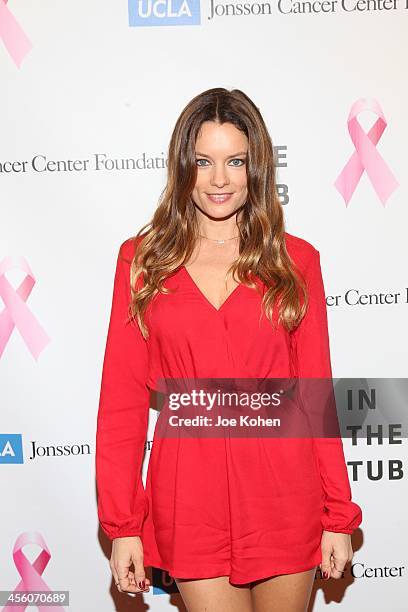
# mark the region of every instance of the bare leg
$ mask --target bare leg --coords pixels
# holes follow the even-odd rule
[[[307,610],[315,578],[316,568],[298,573],[281,575],[252,582],[251,594],[254,612],[306,612]]]
[[[253,612],[249,585],[232,585],[229,581],[229,576],[221,576],[221,577],[202,579],[180,579],[174,578],[188,612],[238,612]]]

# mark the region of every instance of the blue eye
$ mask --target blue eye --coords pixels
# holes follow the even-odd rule
[[[238,164],[232,164],[233,166],[238,167],[245,165],[245,160],[237,158],[233,159],[232,159],[230,163],[233,162],[241,162]],[[199,167],[204,167],[208,164],[204,163],[202,164],[198,162],[207,162],[209,161],[203,158],[199,158],[201,159],[196,159],[196,162]]]

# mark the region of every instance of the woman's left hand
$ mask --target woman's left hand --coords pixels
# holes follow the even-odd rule
[[[324,530],[322,534],[321,544],[322,560],[320,567],[322,572],[323,578],[328,579],[331,577],[337,579],[341,578],[343,574],[344,568],[347,562],[351,561],[353,557],[353,551],[351,543],[351,536],[348,534],[326,531]]]

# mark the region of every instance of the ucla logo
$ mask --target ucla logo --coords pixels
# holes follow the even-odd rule
[[[146,26],[187,25],[200,25],[200,0],[128,0],[129,18],[129,25],[133,27]]]
[[[23,459],[22,438],[22,434],[0,434],[0,464],[21,464],[25,461]]]

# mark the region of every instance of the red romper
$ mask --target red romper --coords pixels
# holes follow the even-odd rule
[[[137,325],[126,323],[130,292],[130,265],[134,252],[134,240],[128,239],[120,247],[115,275],[111,313],[103,366],[96,436],[96,477],[98,493],[98,516],[102,528],[109,538],[140,535],[144,551],[144,565],[164,569],[175,578],[206,578],[228,575],[231,583],[241,584],[274,575],[298,572],[313,568],[321,562],[322,529],[351,534],[362,521],[361,508],[351,500],[351,492],[341,438],[171,438],[158,438],[154,435],[145,488],[142,481],[142,466],[148,422],[151,389],[157,389],[158,378],[239,378],[332,377],[326,307],[319,252],[307,241],[286,232],[285,237],[287,252],[304,273],[309,290],[310,304],[306,315],[294,332],[288,333],[281,324],[274,331],[265,315],[259,320],[261,297],[256,290],[239,284],[218,310],[214,308],[182,266],[165,280],[165,286],[177,290],[167,295],[158,293],[149,304],[147,320],[150,336],[146,342]]]

